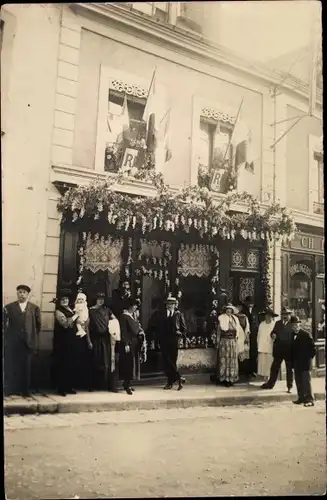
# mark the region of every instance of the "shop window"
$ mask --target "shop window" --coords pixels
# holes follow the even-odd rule
[[[305,257],[302,255],[290,255],[289,280],[289,305],[295,314],[301,319],[302,327],[307,331],[312,332],[313,314],[313,268],[314,262],[313,257]]]
[[[232,159],[232,147],[230,143],[232,128],[217,122],[201,118],[200,123],[200,128],[199,141],[197,146],[198,166],[198,186],[210,188],[213,181],[215,184],[215,190],[224,193],[228,191],[228,174]],[[214,172],[216,174],[213,179]]]
[[[318,339],[323,339],[326,337],[325,326],[325,284],[324,261],[324,256],[316,256],[316,272],[315,295],[315,317],[316,333],[315,337]]]

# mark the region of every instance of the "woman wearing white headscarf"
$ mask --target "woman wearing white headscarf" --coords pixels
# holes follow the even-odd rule
[[[217,377],[218,381],[228,387],[232,386],[239,379],[239,372],[238,359],[244,355],[245,347],[245,335],[243,330],[236,315],[237,312],[235,308],[232,304],[227,304],[224,308],[222,313],[218,318],[218,345],[217,368]]]

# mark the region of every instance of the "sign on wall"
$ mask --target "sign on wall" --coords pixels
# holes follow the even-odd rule
[[[291,249],[300,250],[311,253],[311,252],[324,253],[324,237],[322,236],[297,232],[295,235],[294,239],[287,244],[285,246]]]

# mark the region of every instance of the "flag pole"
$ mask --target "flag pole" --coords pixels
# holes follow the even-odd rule
[[[243,96],[236,116],[234,125],[230,136],[229,141],[227,145],[223,159],[223,165],[225,160],[228,151],[230,147],[234,134],[235,129],[240,113],[243,104],[244,98],[244,96]]]
[[[146,100],[144,111],[146,108],[150,93],[153,83],[157,67],[156,65],[155,67],[152,76]],[[140,127],[143,117],[142,115],[142,118],[139,123],[137,135],[137,140],[139,139]]]

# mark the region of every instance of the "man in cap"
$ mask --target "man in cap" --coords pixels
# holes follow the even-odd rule
[[[167,378],[167,383],[164,389],[172,389],[174,383],[178,381],[178,390],[182,390],[184,379],[181,377],[177,368],[178,348],[178,341],[180,337],[186,333],[186,326],[184,318],[181,312],[177,308],[177,300],[173,297],[168,297],[165,303],[165,308],[158,314],[156,324],[152,327],[158,337],[161,351],[164,371]]]
[[[304,404],[305,407],[314,406],[314,401],[311,384],[311,378],[312,360],[316,354],[316,349],[314,341],[310,333],[302,329],[300,319],[296,316],[292,316],[290,322],[293,332],[294,338],[292,348],[292,357],[294,369],[295,379],[298,395],[298,399],[293,403],[298,404]]]
[[[29,397],[31,388],[32,365],[34,356],[38,351],[39,345],[39,335],[41,328],[41,317],[39,307],[29,301],[28,298],[31,290],[29,286],[20,284],[17,288],[17,301],[11,303],[5,306],[4,311],[4,389],[6,394],[21,394]]]
[[[282,362],[285,361],[286,367],[287,390],[290,394],[293,384],[292,352],[292,346],[293,336],[292,325],[290,321],[291,317],[291,311],[287,308],[283,308],[281,314],[281,320],[277,321],[271,334],[271,338],[274,340],[273,349],[273,362],[271,367],[269,380],[261,386],[264,389],[272,389],[275,385]]]

